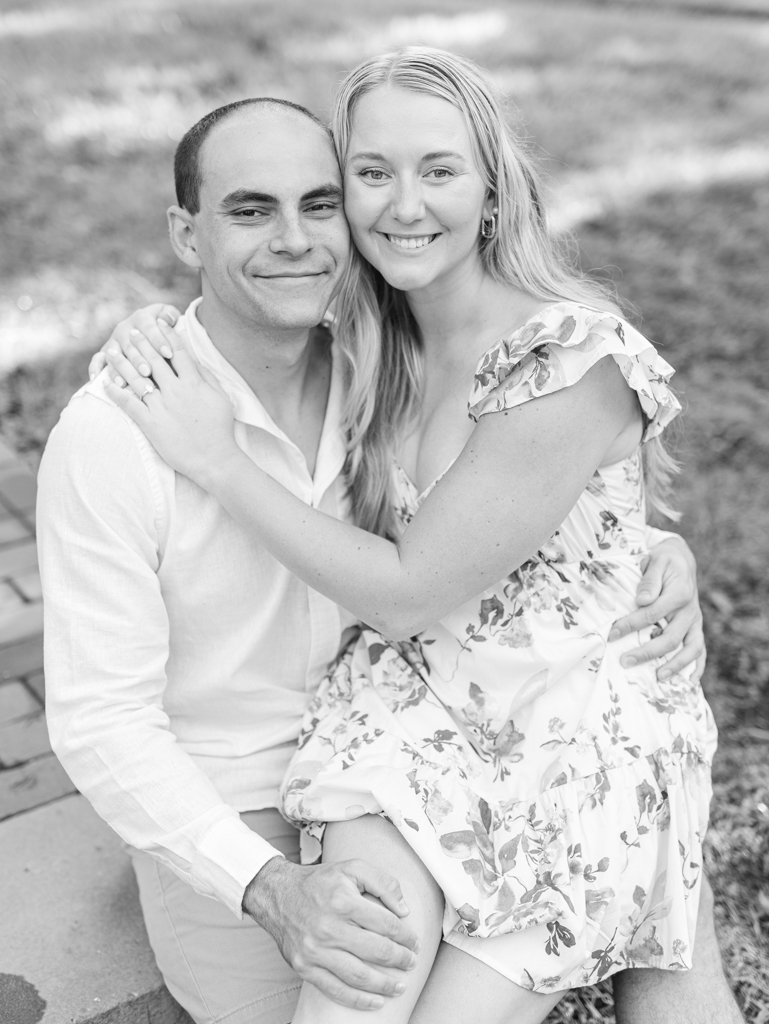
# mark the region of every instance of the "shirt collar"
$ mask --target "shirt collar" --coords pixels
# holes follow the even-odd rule
[[[299,452],[297,446],[273,420],[256,395],[239,373],[224,357],[216,347],[198,318],[197,312],[203,297],[197,297],[188,307],[176,326],[177,331],[186,336],[195,358],[214,375],[233,404],[236,420],[264,430]],[[337,346],[334,342],[331,347],[332,369],[329,394],[316,464],[315,487],[325,489],[341,471],[346,455],[346,446],[341,427],[342,407],[345,391],[341,363]]]

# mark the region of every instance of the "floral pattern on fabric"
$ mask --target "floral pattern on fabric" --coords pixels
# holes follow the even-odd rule
[[[427,866],[445,893],[444,937],[528,989],[545,992],[593,983],[626,967],[690,967],[702,866],[701,844],[707,824],[715,725],[699,684],[688,670],[660,683],[653,663],[624,670],[618,659],[648,637],[650,630],[609,645],[607,636],[615,619],[633,609],[646,546],[640,448],[631,457],[597,472],[560,529],[519,569],[409,642],[390,643],[364,626],[348,644],[312,703],[283,789],[284,813],[304,828],[306,858],[317,855],[325,823],[377,812],[389,818]],[[469,406],[473,417],[497,411],[572,384],[603,356],[611,353],[640,399],[647,418],[646,439],[657,434],[680,408],[666,383],[672,371],[643,337],[617,317],[563,302],[545,310],[481,358]],[[423,499],[400,467],[394,467],[399,510],[404,529]]]
[[[682,408],[667,384],[674,371],[645,338],[630,325],[616,316],[571,303],[558,303],[546,308],[520,329],[485,354],[478,366],[469,406],[471,416],[476,420],[487,413],[514,407],[534,398],[549,394],[575,383],[598,361],[608,355],[613,356],[629,385],[637,393],[647,421],[643,442],[658,435]]]

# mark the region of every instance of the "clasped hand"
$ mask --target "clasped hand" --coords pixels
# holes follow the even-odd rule
[[[176,342],[169,360],[150,347],[144,356],[150,375],[140,374],[116,347],[107,351],[109,362],[117,372],[117,383],[105,378],[104,389],[111,399],[136,422],[163,459],[174,469],[202,486],[216,473],[223,471],[231,459],[241,454],[234,437],[234,413],[231,402],[214,376],[199,364]]]

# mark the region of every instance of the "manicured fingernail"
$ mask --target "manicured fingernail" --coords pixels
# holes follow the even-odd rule
[[[122,377],[118,376],[117,375],[114,379],[114,384],[121,388],[125,386],[126,383]]]
[[[119,356],[120,352],[119,348],[115,346],[111,346],[108,350],[108,354],[115,357]]]
[[[150,366],[144,363],[140,365],[139,370],[140,373],[145,376],[149,376],[151,372]]]
[[[668,679],[672,674],[671,670],[667,669],[661,669],[657,674],[658,679],[661,681]]]
[[[171,359],[173,356],[173,352],[167,345],[163,345],[160,350],[161,354],[167,359]]]
[[[91,382],[92,381],[95,379],[96,375],[96,373],[92,372],[89,374],[89,378]]]
[[[637,658],[630,656],[623,656],[620,660],[621,665],[626,668],[633,667],[637,665]]]
[[[395,985],[395,992],[400,995],[404,993],[406,989],[406,985],[400,982]]]
[[[132,328],[130,332],[130,336],[135,337],[140,337],[142,336],[141,331],[135,328]]]
[[[621,632],[615,625],[611,630],[607,639],[611,642],[620,639],[621,636]]]
[[[417,954],[420,952],[421,948],[421,943],[417,940],[414,946],[414,953]]]
[[[651,599],[651,592],[643,589],[638,592],[637,596],[638,600],[645,601]]]
[[[373,997],[370,1002],[370,1008],[377,1009],[381,1008],[384,1004],[384,1000],[378,997]]]

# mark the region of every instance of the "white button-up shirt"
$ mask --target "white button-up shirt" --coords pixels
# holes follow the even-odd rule
[[[218,898],[240,916],[245,885],[277,851],[242,823],[237,812],[277,806],[280,781],[296,744],[301,718],[339,643],[344,615],[333,602],[306,586],[278,562],[209,495],[163,462],[136,425],[105,396],[100,377],[75,394],[49,438],[39,475],[38,539],[45,600],[45,661],[47,712],[52,746],[76,785],[126,842],[161,859],[200,892]],[[216,349],[196,316],[197,299],[176,326],[199,362],[213,372],[234,404],[237,442],[255,462],[308,504],[340,518],[347,512],[342,476],[345,448],[339,425],[343,385],[336,361],[314,477],[299,449],[275,424],[244,380]]]

